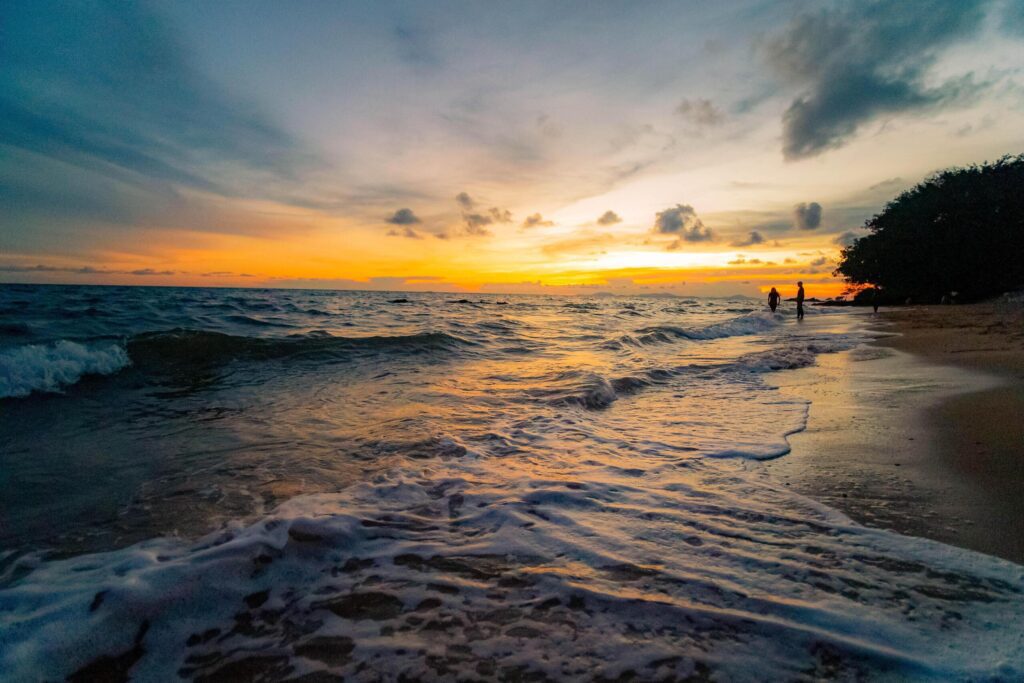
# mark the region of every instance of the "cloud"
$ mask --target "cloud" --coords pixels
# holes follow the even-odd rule
[[[492,207],[488,212],[495,223],[509,223],[513,221],[512,213],[507,209]]]
[[[826,257],[823,256],[810,261],[809,265],[812,267],[819,267],[825,265],[830,260]]]
[[[847,143],[861,127],[879,117],[944,107],[977,90],[969,75],[936,82],[929,72],[943,49],[974,34],[982,23],[987,0],[923,0],[893,4],[857,0],[797,16],[782,33],[767,41],[763,50],[769,66],[786,82],[801,89],[783,115],[783,154],[789,160],[814,156]]]
[[[868,189],[870,191],[877,191],[882,190],[887,191],[892,191],[900,187],[906,183],[901,177],[892,177],[871,185]]]
[[[11,153],[8,159],[29,158],[34,166],[31,173],[17,173],[19,206],[3,218],[13,226],[28,222],[52,224],[55,217],[80,222],[77,206],[88,189],[90,215],[118,224],[138,224],[153,208],[181,202],[181,190],[231,197],[263,197],[304,206],[312,201],[303,195],[304,177],[325,166],[313,152],[247,101],[235,96],[194,67],[194,57],[169,23],[145,5],[103,1],[68,4],[54,0],[35,0],[4,9],[4,69],[0,70],[0,139]]]
[[[410,239],[424,239],[423,235],[409,226],[406,226],[402,229],[391,229],[385,234],[388,236],[409,238]]]
[[[676,108],[675,112],[690,123],[700,127],[708,127],[720,125],[725,121],[724,113],[708,99],[684,99]]]
[[[822,206],[816,202],[809,203],[801,203],[795,206],[793,210],[793,221],[796,228],[803,230],[811,230],[820,226],[822,218]]]
[[[544,220],[540,213],[534,213],[526,218],[523,223],[523,228],[530,228],[538,226],[553,226],[555,223],[549,220]]]
[[[836,244],[845,247],[852,246],[859,236],[853,231],[846,231],[838,235],[833,241]]]
[[[713,237],[711,230],[705,226],[694,210],[692,206],[677,204],[676,206],[657,213],[653,231],[657,234],[677,235],[677,240],[667,248],[675,249],[680,246],[679,241],[692,242],[710,241]]]
[[[100,268],[89,266],[74,267],[70,266],[58,266],[43,264],[27,266],[12,264],[0,264],[0,272],[33,273],[65,273],[91,275],[122,275],[145,276],[170,276],[178,274],[178,271],[166,270],[157,270],[149,268],[130,270],[123,270]]]
[[[442,60],[434,48],[427,32],[411,25],[404,24],[393,27],[393,35],[398,51],[399,58],[405,63],[419,71],[429,71],[434,70],[441,66]]]
[[[485,227],[495,222],[491,216],[482,214],[464,214],[463,217],[465,225],[465,230],[466,234],[474,236],[487,236],[493,234]]]
[[[460,192],[455,198],[457,203],[466,211],[470,211],[475,208],[477,204],[467,192]]]
[[[1001,27],[1007,34],[1024,37],[1024,4],[1018,1],[1011,0],[1005,3]]]
[[[435,234],[439,239],[446,239],[461,236],[489,236],[493,233],[486,227],[500,223],[510,223],[513,219],[512,213],[507,209],[496,207],[492,207],[485,213],[476,212],[472,213],[466,212],[462,215],[464,225],[461,231],[448,230]],[[464,206],[476,204],[465,193],[460,193],[456,200]]]
[[[608,210],[597,219],[596,224],[603,226],[610,226],[622,222],[621,217],[613,211]]]
[[[744,247],[758,245],[764,243],[765,239],[761,233],[755,230],[756,231],[751,231],[746,239],[734,241],[731,246]]]
[[[421,221],[410,208],[402,208],[397,210],[389,217],[385,219],[385,222],[396,225],[409,225],[421,223]]]

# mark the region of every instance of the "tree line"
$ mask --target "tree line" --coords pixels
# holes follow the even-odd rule
[[[888,301],[938,302],[948,295],[964,301],[984,299],[1024,286],[1024,155],[1003,157],[995,162],[940,171],[895,198],[864,224],[870,233],[843,249],[839,265],[835,272],[856,288],[877,287],[879,296]]]

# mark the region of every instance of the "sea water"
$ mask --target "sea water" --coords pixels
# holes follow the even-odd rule
[[[868,339],[858,313],[810,307],[802,324],[785,308],[775,315],[751,298],[566,297],[227,289],[14,286],[0,286],[0,679],[9,680],[93,679],[126,672],[135,680],[338,679],[671,679],[774,680],[838,678],[1016,680],[1024,677],[1024,568],[995,558],[862,526],[775,483],[750,462],[786,456],[788,435],[804,428],[811,404],[779,395],[768,380],[770,373],[811,365],[819,354],[849,350]]]

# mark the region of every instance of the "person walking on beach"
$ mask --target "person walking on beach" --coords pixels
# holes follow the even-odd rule
[[[802,320],[804,316],[804,309],[803,304],[805,297],[803,282],[799,280],[798,285],[798,289],[796,297],[797,311],[797,319]]]
[[[778,305],[781,297],[776,288],[772,287],[768,296],[768,303],[772,313],[776,311]]]

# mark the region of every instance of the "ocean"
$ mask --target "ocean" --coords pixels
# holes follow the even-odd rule
[[[591,297],[281,290],[1,285],[0,290],[0,679],[9,680],[95,679],[112,672],[140,680],[621,679],[811,680],[825,678],[1014,680],[1024,678],[1024,569],[1012,563],[933,542],[861,526],[769,478],[756,462],[787,455],[787,436],[805,428],[810,402],[782,397],[770,380],[775,373],[812,365],[820,354],[854,351],[871,338],[861,312],[812,307],[799,324],[785,302],[776,316],[751,298]]]

